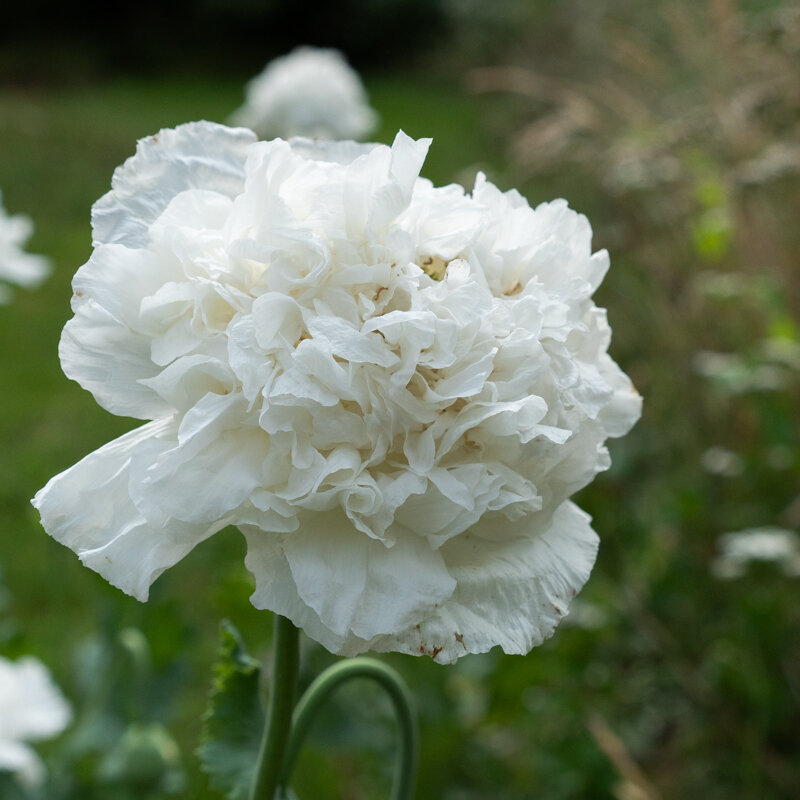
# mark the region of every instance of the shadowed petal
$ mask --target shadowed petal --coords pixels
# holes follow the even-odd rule
[[[570,602],[588,578],[596,557],[598,538],[590,525],[590,516],[568,501],[558,508],[548,528],[540,533],[520,535],[503,542],[485,540],[472,531],[451,540],[441,549],[449,572],[457,584],[452,596],[413,626],[393,637],[380,637],[370,642],[370,649],[428,654],[440,663],[452,663],[464,654],[486,652],[498,644],[507,654],[525,654],[551,636],[560,621],[567,613]],[[500,520],[487,519],[475,527],[501,525]],[[523,524],[507,525],[512,529],[524,528]]]
[[[245,530],[248,546],[246,564],[256,577],[256,590],[252,598],[253,604],[303,619],[314,617],[342,643],[349,639],[362,641],[409,626],[430,607],[441,603],[452,594],[455,584],[439,554],[431,549],[423,539],[408,531],[390,548],[380,541],[364,536],[355,530],[341,513],[318,515],[299,530],[280,539],[264,532]],[[284,572],[282,581],[275,579],[285,558],[296,592],[295,602],[287,604],[281,595],[288,576]]]

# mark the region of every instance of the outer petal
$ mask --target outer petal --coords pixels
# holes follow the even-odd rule
[[[315,523],[287,536],[284,548],[300,596],[318,615],[324,624],[338,634],[349,632],[363,639],[404,628],[415,620],[423,610],[441,603],[452,594],[455,585],[438,553],[431,550],[426,541],[409,531],[390,548],[382,542],[364,536],[354,530],[350,521],[338,514],[319,516]]]
[[[63,370],[67,375],[93,394],[98,403],[112,413],[142,419],[151,419],[169,412],[169,407],[153,389],[141,382],[155,377],[162,369],[151,359],[151,338],[134,332],[123,325],[105,309],[91,299],[78,307],[73,318],[65,325],[59,345],[59,354]]]
[[[408,531],[391,548],[358,532],[340,511],[306,518],[299,531],[281,537],[250,529],[244,530],[248,543],[247,565],[256,578],[256,590],[251,600],[258,607],[268,608],[289,616],[298,624],[324,627],[322,644],[339,653],[347,641],[364,640],[409,627],[429,608],[443,603],[453,592],[455,584],[439,554],[431,550],[425,540]],[[287,591],[288,581],[284,564],[288,566],[294,591]]]
[[[94,205],[92,215],[96,252],[74,277],[73,318],[65,327],[59,350],[65,372],[94,394],[97,401],[111,412],[149,420],[166,412],[167,405],[151,390],[137,381],[151,379],[161,370],[152,362],[152,336],[142,332],[139,317],[141,299],[155,292],[165,281],[175,278],[153,253],[137,251],[149,244],[150,228],[176,196],[189,189],[206,189],[231,198],[243,190],[246,149],[256,140],[252,132],[200,121],[160,132],[139,142],[136,154],[115,171],[111,190]]]
[[[177,194],[188,189],[210,189],[232,197],[242,191],[246,150],[256,139],[252,131],[202,121],[181,125],[173,129],[165,129],[138,142],[136,154],[115,171],[112,182],[112,190],[96,202],[92,210],[92,221],[95,244],[115,242],[131,247],[142,247],[147,243],[149,227]]]
[[[431,655],[438,663],[453,663],[463,654],[486,652],[498,644],[507,654],[524,654],[550,636],[567,612],[569,604],[588,578],[596,557],[598,538],[590,526],[590,517],[571,502],[565,502],[557,509],[549,526],[544,532],[534,532],[504,542],[488,541],[471,532],[451,540],[441,549],[450,573],[457,583],[454,595],[415,624],[395,636],[379,637],[369,643],[369,649]],[[501,519],[482,520],[476,527],[502,525]],[[511,529],[520,523],[506,523]]]
[[[250,599],[256,608],[271,610],[288,618],[311,638],[332,652],[343,653],[342,647],[346,637],[335,634],[320,621],[319,617],[300,597],[283,548],[284,535],[268,532],[252,525],[238,525],[247,540],[247,553],[244,566],[255,576],[256,588]],[[351,655],[362,650],[355,650]]]
[[[227,518],[260,486],[260,469],[269,446],[268,436],[257,427],[243,425],[241,412],[244,401],[240,396],[207,394],[183,418],[174,441],[162,445],[153,460],[139,458],[132,471],[134,481],[131,492],[135,504],[148,518],[163,517],[171,520],[170,524],[213,526],[216,520]]]
[[[606,373],[605,377],[613,391],[613,397],[606,407],[602,409],[598,417],[610,437],[619,437],[628,433],[635,423],[641,417],[642,409],[642,398],[636,390],[628,377],[610,357],[605,357],[601,365]]]
[[[178,562],[202,541],[227,524],[229,519],[192,524],[168,518],[145,519],[131,499],[130,481],[132,460],[154,463],[159,455],[173,445],[177,433],[173,421],[168,419],[146,424],[100,448],[69,469],[53,478],[34,498],[33,504],[40,511],[43,528],[55,539],[75,551],[83,563],[97,572],[114,585],[142,601],[147,600],[150,585],[164,570]]]
[[[243,527],[249,546],[245,563],[257,580],[251,601],[257,608],[268,608],[286,616],[332,652],[350,656],[370,650],[432,656],[438,663],[451,663],[467,653],[485,652],[498,645],[508,654],[523,654],[549,637],[568,610],[569,603],[588,578],[596,556],[598,541],[587,515],[570,501],[559,506],[548,529],[500,542],[480,538],[479,531],[458,536],[441,549],[449,580],[411,548],[403,553],[399,542],[419,540],[410,532],[388,551],[382,543],[367,539],[369,551],[358,552],[364,542],[332,525],[317,531],[291,533],[286,537]],[[371,560],[381,547],[386,554],[384,566]],[[479,523],[483,525],[503,525],[501,518]],[[393,632],[381,635],[380,627]],[[343,629],[342,618],[350,623]],[[375,579],[376,570],[383,579]]]

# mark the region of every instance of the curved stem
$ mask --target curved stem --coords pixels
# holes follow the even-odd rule
[[[418,740],[416,720],[407,688],[399,674],[383,662],[368,657],[357,657],[340,662],[326,669],[308,688],[297,705],[293,718],[289,742],[286,749],[278,786],[286,788],[299,752],[314,716],[321,705],[338,686],[349,680],[363,677],[375,680],[387,691],[393,704],[400,729],[400,737],[390,800],[410,800],[415,784],[418,756]]]
[[[249,800],[275,800],[279,777],[287,748],[296,692],[299,664],[299,631],[287,618],[274,614],[273,667],[266,721],[257,764]]]

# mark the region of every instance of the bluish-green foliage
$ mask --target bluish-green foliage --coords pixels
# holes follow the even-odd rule
[[[209,774],[211,785],[233,800],[246,800],[249,795],[259,751],[265,719],[264,707],[261,701],[260,682],[260,664],[249,655],[239,633],[227,620],[222,625],[220,647],[214,670],[213,681],[203,727],[203,738],[197,753],[205,771]]]

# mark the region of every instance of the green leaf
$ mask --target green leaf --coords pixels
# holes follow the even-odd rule
[[[203,768],[209,774],[211,786],[222,792],[231,800],[244,800],[248,797],[258,755],[265,717],[260,697],[260,664],[247,653],[239,631],[227,620],[222,623],[219,656],[214,668],[214,677],[207,710],[204,719],[202,740],[197,752]]]
[[[717,262],[721,260],[731,247],[733,236],[733,226],[727,211],[722,207],[708,209],[702,213],[692,227],[692,239],[695,253],[708,261]]]

